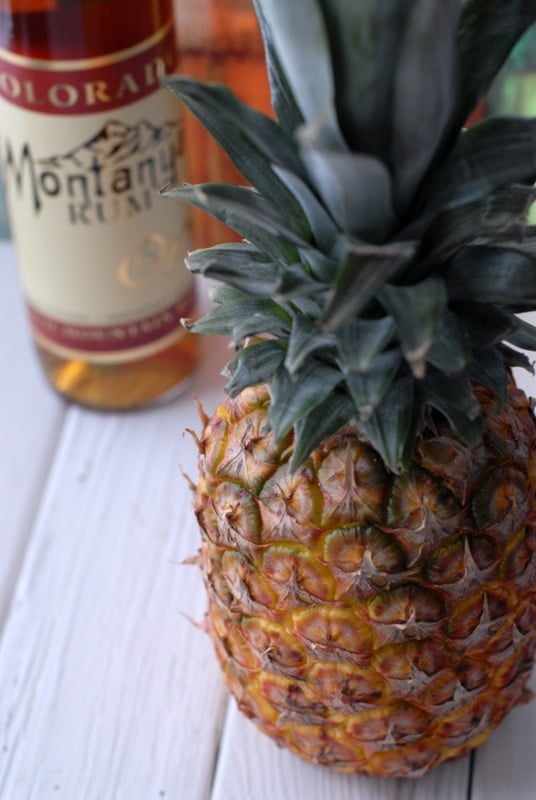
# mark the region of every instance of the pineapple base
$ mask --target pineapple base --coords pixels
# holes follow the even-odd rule
[[[410,469],[402,475],[390,474],[373,448],[350,426],[326,440],[294,475],[287,466],[292,447],[291,437],[277,446],[265,428],[269,395],[266,387],[249,388],[233,400],[227,399],[205,423],[200,447],[200,480],[195,496],[195,509],[202,532],[202,566],[209,599],[208,625],[227,685],[242,711],[278,743],[308,761],[345,771],[384,776],[418,777],[447,760],[457,758],[483,743],[511,709],[531,697],[527,688],[536,650],[536,431],[526,396],[512,385],[506,408],[497,416],[492,392],[477,389],[487,417],[482,444],[470,449],[453,436],[444,420],[433,420],[418,441]]]

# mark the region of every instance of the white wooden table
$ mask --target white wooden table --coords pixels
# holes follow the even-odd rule
[[[238,713],[226,695],[208,637],[192,623],[203,618],[205,597],[198,569],[180,564],[198,549],[199,537],[190,507],[189,489],[181,471],[195,475],[196,450],[183,429],[199,427],[191,392],[166,407],[129,414],[99,414],[64,404],[46,385],[33,356],[16,281],[16,262],[10,243],[0,243],[0,503],[1,520],[0,607],[0,800],[304,800],[536,800],[536,701],[515,711],[473,758],[444,766],[420,781],[371,779],[342,775],[308,765],[278,748]],[[224,345],[213,339],[207,345],[194,390],[209,411],[222,391],[219,372],[225,357]]]

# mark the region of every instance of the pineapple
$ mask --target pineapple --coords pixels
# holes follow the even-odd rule
[[[195,510],[202,533],[201,562],[208,595],[208,625],[227,685],[242,711],[277,742],[308,761],[351,772],[414,777],[483,743],[512,707],[526,701],[536,645],[536,430],[531,405],[512,380],[512,367],[532,368],[522,350],[536,350],[536,330],[519,314],[536,308],[536,233],[527,223],[536,177],[536,123],[531,119],[491,118],[467,130],[462,127],[518,39],[536,18],[533,0],[256,0],[271,83],[275,120],[244,106],[224,87],[175,76],[167,84],[225,148],[252,186],[201,185],[170,188],[165,194],[199,206],[236,230],[244,240],[190,253],[189,268],[219,281],[209,315],[187,325],[194,331],[231,335],[236,349],[226,369],[228,395],[210,418],[202,411],[199,482],[195,490]]]

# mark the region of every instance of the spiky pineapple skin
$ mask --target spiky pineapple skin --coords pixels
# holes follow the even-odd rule
[[[487,415],[482,445],[468,449],[441,420],[432,420],[418,441],[409,470],[399,476],[389,473],[374,450],[353,427],[346,427],[323,443],[294,475],[288,471],[292,437],[277,445],[266,428],[269,393],[266,387],[249,388],[234,399],[226,399],[204,426],[200,442],[200,480],[195,493],[195,509],[202,533],[202,567],[209,600],[208,625],[226,682],[240,709],[272,738],[306,760],[345,771],[388,776],[415,777],[482,744],[511,709],[531,697],[527,687],[536,648],[536,434],[532,412],[524,394],[511,385],[507,407],[497,416],[493,393],[480,388],[476,391]]]

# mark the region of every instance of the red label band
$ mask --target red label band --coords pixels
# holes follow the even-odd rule
[[[81,325],[59,321],[42,314],[29,304],[28,308],[31,324],[36,333],[53,343],[66,348],[92,353],[125,352],[131,349],[154,343],[168,335],[179,328],[181,319],[190,316],[194,310],[195,298],[193,289],[187,295],[168,307],[154,314],[131,322],[106,325]]]
[[[92,114],[117,108],[142,99],[160,88],[160,77],[175,70],[177,59],[176,41],[173,26],[171,25],[160,33],[149,39],[147,43],[123,54],[83,61],[57,62],[38,62],[26,57],[0,50],[0,98],[27,110],[54,115]]]

